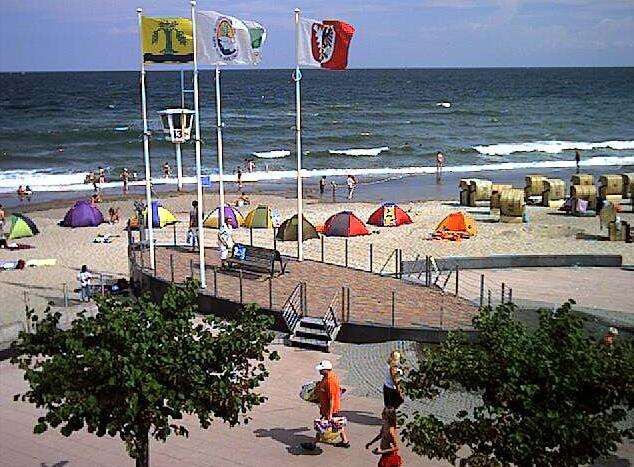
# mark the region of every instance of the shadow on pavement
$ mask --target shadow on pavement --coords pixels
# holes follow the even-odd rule
[[[340,411],[339,415],[347,418],[349,423],[354,423],[369,426],[381,426],[382,422],[381,418],[375,414],[371,412],[363,411]]]
[[[255,430],[254,433],[258,438],[271,438],[285,445],[287,452],[293,455],[320,455],[323,451],[319,446],[313,451],[304,450],[300,444],[314,442],[314,437],[308,427],[304,427],[294,428],[282,428],[260,429]],[[306,432],[309,434],[301,434]]]
[[[615,456],[610,457],[605,459],[597,463],[592,464],[590,467],[629,467],[633,464],[627,459]]]

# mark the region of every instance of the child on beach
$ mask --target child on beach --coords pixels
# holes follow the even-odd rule
[[[380,455],[381,457],[378,463],[378,467],[398,467],[403,465],[402,459],[398,452],[397,418],[395,409],[391,407],[385,407],[382,413],[382,417],[383,423],[379,434],[372,440],[365,445],[366,449],[380,439],[380,447],[372,450],[375,455]]]
[[[163,170],[164,178],[169,178],[171,175],[171,170],[170,166],[168,162],[165,162],[163,165]]]
[[[101,185],[102,184],[106,182],[105,172],[105,170],[103,167],[99,166],[98,169],[98,181]]]
[[[86,265],[82,265],[81,269],[77,276],[78,281],[80,286],[80,300],[83,302],[88,302],[90,299],[90,287],[92,276],[88,271]]]
[[[111,207],[109,210],[110,224],[115,224],[119,222],[120,221],[119,208],[115,208],[117,209]]]
[[[123,183],[123,193],[126,194],[128,193],[128,188],[129,174],[127,168],[124,168],[122,172],[121,173],[120,177]]]

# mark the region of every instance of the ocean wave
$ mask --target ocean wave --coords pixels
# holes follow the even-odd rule
[[[541,152],[551,154],[557,154],[567,150],[582,150],[605,149],[623,150],[634,149],[634,140],[618,140],[599,142],[594,143],[590,142],[556,141],[540,141],[525,143],[503,143],[499,144],[474,146],[473,149],[482,154],[492,156],[508,155],[519,152]]]
[[[261,152],[253,152],[252,154],[256,157],[260,158],[269,159],[282,158],[290,155],[290,151],[286,150],[271,150],[273,151]]]
[[[20,184],[29,185],[36,191],[49,191],[53,192],[74,191],[89,191],[93,189],[92,185],[83,183],[86,172],[65,174],[40,172],[33,170],[14,170],[0,173],[0,193],[14,192]],[[302,178],[312,178],[324,176],[345,176],[349,174],[357,176],[378,177],[391,176],[395,179],[401,176],[435,174],[437,170],[435,166],[426,166],[363,168],[302,169]],[[493,172],[525,169],[554,168],[575,168],[575,162],[571,160],[551,160],[549,161],[521,162],[513,162],[473,165],[445,166],[444,171],[448,173],[465,174],[483,172]],[[281,170],[279,171],[258,171],[251,173],[243,173],[242,177],[243,181],[273,181],[289,179],[295,179],[297,174],[295,170]],[[617,157],[613,156],[599,156],[588,158],[583,160],[580,165],[590,167],[634,165],[634,156]],[[177,183],[175,178],[165,179],[160,178],[152,180],[154,184],[161,185],[166,184],[173,185]],[[121,182],[111,182],[104,184],[100,184],[100,188],[112,188],[121,186]],[[183,178],[184,184],[190,185],[195,183],[195,177],[188,176]],[[236,174],[224,174],[224,181],[236,181]],[[130,182],[130,186],[144,186],[144,180]],[[218,174],[210,174],[212,182],[218,182]]]
[[[364,148],[358,149],[328,150],[329,154],[334,155],[359,156],[376,156],[385,151],[389,151],[389,147],[383,145],[383,147],[363,149]]]

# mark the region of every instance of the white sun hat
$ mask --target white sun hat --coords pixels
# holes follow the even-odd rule
[[[332,370],[333,368],[331,361],[327,360],[323,360],[317,364],[315,368],[317,371],[328,370]]]
[[[609,327],[608,332],[610,334],[614,335],[618,335],[618,329],[615,327]]]

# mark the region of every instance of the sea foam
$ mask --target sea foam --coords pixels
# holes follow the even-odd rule
[[[332,150],[328,150],[329,154],[334,155],[359,156],[376,156],[385,151],[389,151],[389,147],[383,145],[383,147],[363,149],[354,149]]]
[[[252,154],[256,157],[260,158],[269,159],[281,158],[286,157],[290,155],[290,151],[286,150],[271,150],[273,151],[263,152],[253,152]]]
[[[524,143],[502,143],[498,144],[474,146],[473,149],[482,154],[492,156],[497,156],[508,155],[519,152],[541,152],[551,154],[557,154],[567,150],[579,150],[608,149],[621,150],[634,149],[634,141],[630,140],[621,141],[619,140],[599,142],[556,141],[540,141]]]

